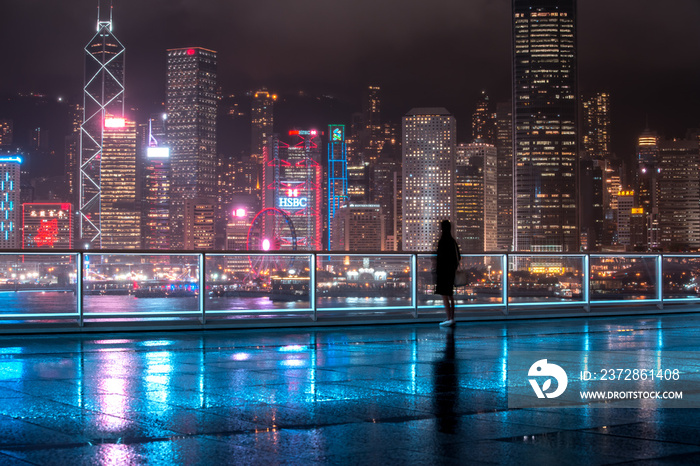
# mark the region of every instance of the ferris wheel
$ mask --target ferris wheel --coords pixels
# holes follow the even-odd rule
[[[291,217],[283,210],[273,207],[268,207],[257,213],[251,222],[247,235],[246,246],[247,251],[297,251],[297,239],[295,229]],[[255,276],[269,277],[275,272],[288,270],[292,268],[294,260],[294,256],[287,256],[266,254],[262,255],[252,255],[248,257],[251,271]]]

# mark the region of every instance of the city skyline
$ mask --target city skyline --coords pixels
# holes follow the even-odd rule
[[[207,5],[196,8],[188,2],[151,2],[145,6],[129,0],[114,2],[115,32],[126,47],[127,105],[148,113],[155,103],[164,101],[165,87],[157,77],[165,70],[165,50],[172,47],[204,46],[219,51],[220,84],[225,92],[238,92],[263,86],[281,93],[302,89],[332,95],[351,102],[364,86],[378,83],[384,91],[383,111],[397,119],[412,107],[444,106],[458,118],[458,140],[466,143],[471,129],[466,122],[482,90],[486,90],[495,102],[508,100],[510,92],[510,2],[438,2],[425,10],[420,2],[403,2],[400,12],[391,1],[373,5],[363,1],[331,7],[312,0],[293,5]],[[693,109],[700,105],[700,92],[694,84],[700,77],[700,33],[692,26],[700,16],[700,5],[692,1],[677,1],[660,11],[654,1],[607,2],[592,0],[578,6],[580,92],[608,91],[612,94],[613,130],[613,151],[625,160],[633,153],[636,134],[644,128],[647,115],[651,126],[672,137],[682,137],[687,128],[698,126],[699,120]],[[7,51],[14,66],[0,71],[0,94],[35,91],[68,98],[79,95],[82,69],[80,50],[86,39],[85,32],[94,27],[96,0],[79,0],[70,10],[51,4],[37,8],[33,1],[8,5],[0,37],[14,46]],[[431,69],[407,72],[414,56],[428,53],[435,60]],[[17,43],[28,29],[52,32],[51,47],[45,47],[44,34],[34,34]],[[296,18],[308,25],[301,33],[293,25]]]
[[[83,247],[138,248],[145,244],[140,237],[164,214],[153,211],[168,206],[168,245],[175,249],[220,249],[229,242],[227,225],[239,207],[273,215],[274,223],[261,216],[252,231],[264,250],[290,246],[322,251],[322,242],[333,243],[333,211],[342,206],[376,205],[383,230],[381,248],[430,251],[435,239],[434,228],[443,217],[455,221],[457,236],[474,239],[464,250],[507,250],[545,252],[572,252],[609,247],[658,249],[655,241],[631,242],[630,238],[647,238],[658,230],[665,250],[696,248],[697,226],[688,227],[688,235],[674,235],[673,218],[700,216],[699,208],[673,201],[672,195],[679,186],[669,169],[679,163],[690,167],[698,156],[697,137],[688,133],[683,152],[654,153],[648,163],[658,165],[660,175],[646,183],[644,166],[639,174],[631,152],[621,164],[611,147],[614,95],[606,90],[584,93],[579,85],[579,11],[576,0],[512,0],[511,103],[482,90],[469,118],[459,120],[448,107],[418,106],[404,114],[401,127],[385,103],[405,85],[395,83],[387,93],[379,82],[365,85],[359,112],[352,112],[349,105],[334,109],[338,120],[328,111],[340,99],[298,91],[296,98],[263,85],[236,96],[227,91],[219,69],[220,53],[201,44],[167,49],[166,98],[152,109],[146,133],[144,111],[126,103],[129,89],[141,90],[140,82],[129,84],[124,47],[116,37],[117,23],[111,0],[97,0],[96,33],[86,47],[80,148],[76,146],[75,121],[72,134],[65,133],[65,169],[80,173],[80,191],[76,194],[71,176],[64,180],[71,194],[34,192],[42,184],[36,166],[62,158],[55,141],[48,141],[53,130],[35,123],[28,132],[20,123],[16,145],[13,141],[13,112],[0,114],[8,140],[2,140],[3,152],[15,150],[35,163],[25,166],[15,186],[21,191],[21,202],[76,200],[81,222],[75,240]],[[348,161],[341,171],[341,196],[333,202],[337,169],[323,159],[326,123],[339,129],[339,159]],[[488,145],[488,154],[465,153],[457,174],[457,147],[470,147],[464,141]],[[700,197],[692,169],[678,171],[691,198]],[[153,150],[169,150],[169,167],[150,164]],[[64,125],[81,107],[66,100],[62,104]],[[25,101],[61,102],[46,95],[28,94]],[[142,201],[143,188],[158,188],[167,177],[169,193],[148,191]],[[164,125],[160,144],[151,129],[154,119]],[[285,102],[289,114],[278,120],[276,104]],[[441,68],[430,61],[414,68],[421,71]],[[281,139],[286,134],[300,136],[302,142]],[[253,195],[239,206],[238,194]],[[314,124],[306,124],[307,115],[313,115]],[[658,205],[648,199],[652,195],[658,195]],[[227,134],[225,145],[217,135]],[[344,122],[350,131],[344,138]],[[673,212],[660,212],[663,205]],[[249,122],[248,132],[239,132]],[[464,138],[468,126],[471,139]]]

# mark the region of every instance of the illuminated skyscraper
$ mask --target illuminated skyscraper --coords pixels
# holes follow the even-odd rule
[[[618,207],[617,212],[617,222],[618,226],[617,231],[617,243],[628,248],[632,247],[631,240],[631,224],[632,213],[635,203],[635,192],[630,190],[628,191],[619,191],[617,198]]]
[[[100,8],[100,0],[98,0],[97,32],[85,48],[86,55],[83,100],[83,116],[81,128],[79,174],[79,235],[83,242],[99,247],[101,243],[101,198],[102,190],[101,169],[104,123],[107,117],[124,117],[124,63],[125,49],[113,33],[112,14],[112,6],[106,11]]]
[[[273,248],[289,249],[292,244],[291,239],[280,232],[287,231],[284,227],[285,215],[291,219],[295,232],[297,249],[314,250],[321,250],[323,246],[322,238],[323,218],[322,206],[323,202],[323,184],[321,164],[321,143],[318,130],[294,130],[289,132],[289,136],[296,136],[296,141],[293,145],[281,141],[278,135],[273,135],[271,144],[264,152],[264,176],[263,209],[275,209],[274,220],[265,224],[265,234],[269,237],[273,237],[281,243]]]
[[[584,157],[580,162],[581,189],[580,200],[581,223],[580,225],[582,249],[586,251],[599,251],[602,246],[605,235],[604,222],[605,218],[603,201],[604,197],[604,181],[603,183],[605,161],[601,159],[592,159],[589,157]]]
[[[454,206],[455,141],[456,123],[454,118],[445,108],[416,108],[408,112],[403,118],[403,149],[402,166],[403,171],[402,246],[403,251],[430,251],[434,249],[440,232],[440,222],[445,219],[453,220]]]
[[[65,137],[65,142],[64,146],[65,152],[65,162],[66,178],[68,190],[68,198],[74,206],[78,206],[78,196],[79,192],[78,177],[79,171],[78,167],[80,156],[80,146],[81,128],[83,113],[81,106],[77,104],[69,106],[69,110],[71,117],[71,133]]]
[[[195,250],[210,251],[214,249],[215,233],[215,226],[216,206],[217,202],[215,197],[205,198],[185,199],[184,236],[184,248],[188,250]]]
[[[101,195],[102,201],[101,221],[102,227],[102,247],[108,249],[139,249],[141,245],[140,216],[136,207],[136,130],[135,123],[122,118],[112,118],[108,117],[105,121],[105,126],[103,137],[101,168],[102,191]]]
[[[343,205],[347,204],[348,198],[348,183],[347,154],[345,140],[345,125],[329,125],[328,157],[328,199],[327,203],[328,213],[327,221],[328,235],[327,249],[332,251],[333,230],[335,227],[334,219],[338,211]]]
[[[167,117],[166,124],[167,142],[170,149],[171,173],[171,203],[170,210],[171,248],[180,249],[184,247],[184,227],[185,203],[186,199],[210,198],[215,196],[217,183],[216,172],[216,120],[217,102],[216,87],[217,77],[216,73],[217,57],[216,52],[202,48],[190,48],[170,49],[167,53]]]
[[[516,251],[574,252],[579,250],[577,198],[577,87],[576,42],[576,0],[513,0],[513,82],[514,116],[514,191],[515,241]]]
[[[495,146],[478,140],[470,144],[459,144],[456,149],[455,194],[455,236],[463,253],[474,253],[495,251],[497,247],[497,151]]]
[[[364,161],[372,163],[377,160],[381,151],[383,144],[381,117],[380,87],[375,85],[371,85],[367,87],[362,112],[364,127],[361,133],[361,139],[362,149],[364,156]]]
[[[21,246],[20,203],[20,165],[23,159],[19,156],[0,156],[0,249],[17,249]]]
[[[263,146],[268,143],[273,131],[273,106],[277,96],[265,90],[261,90],[254,93],[252,104],[251,121],[251,157],[258,163],[262,163]]]
[[[13,120],[9,119],[0,119],[0,146],[11,146],[13,142]]]
[[[489,144],[495,144],[496,136],[496,123],[490,100],[485,91],[482,91],[477,102],[476,108],[472,116],[472,139],[474,140],[479,139]]]
[[[170,228],[169,223],[170,201],[170,153],[169,148],[165,146],[164,118],[160,117],[150,117],[148,125],[148,133],[147,140],[142,151],[143,163],[143,183],[141,205],[141,209],[143,240],[143,248],[159,250],[170,249]]]
[[[660,171],[659,188],[659,218],[661,246],[664,251],[686,251],[697,250],[700,246],[700,155],[697,135],[690,135],[685,139],[661,141],[659,145],[659,165]]]
[[[498,222],[497,233],[497,249],[507,251],[513,249],[513,142],[512,119],[512,102],[497,103],[496,120],[496,138],[497,160],[497,199]]]
[[[636,183],[639,205],[644,210],[646,233],[646,249],[651,250],[659,250],[661,246],[661,239],[659,201],[660,162],[659,149],[659,137],[657,133],[647,129],[638,137],[637,148],[637,160]]]
[[[614,230],[616,224],[614,220],[616,209],[613,204],[619,189],[619,183],[616,184],[612,178],[620,175],[614,168],[617,161],[613,160],[611,145],[610,94],[606,92],[599,92],[582,100],[582,130],[581,139],[583,156],[587,162],[581,162],[581,210],[581,235],[586,237],[586,246],[588,250],[595,250],[607,242],[605,230]],[[599,183],[604,187],[610,187],[599,192]],[[599,179],[599,169],[603,179]],[[602,200],[597,198],[602,192]]]
[[[582,147],[585,154],[592,159],[599,159],[608,160],[612,157],[611,146],[610,94],[605,92],[599,92],[593,96],[582,101],[583,117],[583,122]]]

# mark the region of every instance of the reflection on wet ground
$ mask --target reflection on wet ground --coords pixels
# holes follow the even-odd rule
[[[455,329],[441,329],[431,324],[305,329],[0,337],[0,464],[281,464],[344,463],[361,464],[480,464],[528,463],[537,464],[664,464],[700,462],[700,412],[696,409],[632,409],[605,408],[507,409],[507,352],[560,350],[577,351],[653,350],[700,351],[700,315],[657,316],[458,324]]]

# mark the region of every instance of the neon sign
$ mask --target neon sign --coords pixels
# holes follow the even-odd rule
[[[148,147],[147,150],[147,157],[150,158],[169,158],[169,148],[165,147]]]
[[[21,164],[23,159],[19,156],[7,156],[5,157],[0,157],[0,163],[12,163],[12,162]]]
[[[52,247],[57,240],[59,232],[58,229],[58,219],[55,218],[50,220],[42,220],[40,227],[39,227],[36,235],[35,240],[37,246],[48,246]]]
[[[126,120],[127,119],[123,118],[107,117],[109,118],[105,118],[104,125],[105,128],[124,128],[126,125]]]
[[[330,126],[331,137],[331,141],[336,142],[340,142],[344,140],[344,134],[343,136],[344,131],[342,126]]]
[[[305,197],[279,197],[279,208],[285,208],[302,209],[308,207],[308,199]]]
[[[289,135],[294,135],[307,136],[311,135],[312,136],[316,136],[317,134],[317,130],[291,130],[290,132],[289,130]]]

